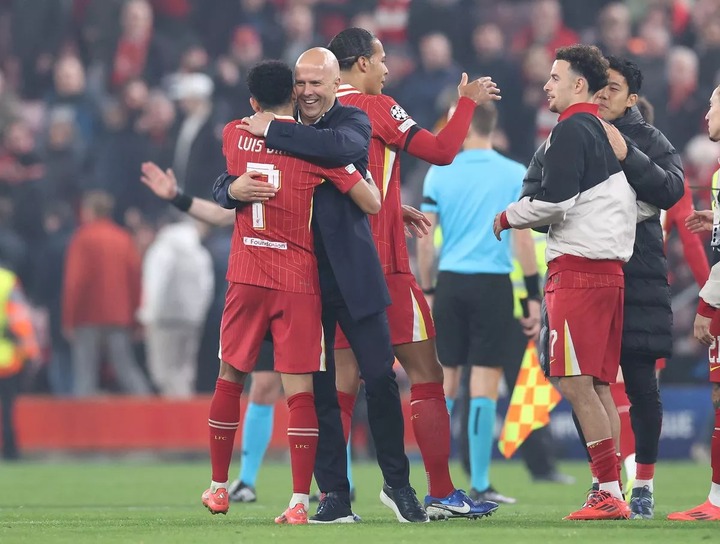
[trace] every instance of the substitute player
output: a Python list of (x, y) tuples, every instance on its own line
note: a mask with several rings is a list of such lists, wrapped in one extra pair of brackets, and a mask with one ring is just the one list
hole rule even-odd
[[(318, 274), (310, 225), (313, 191), (327, 178), (369, 214), (379, 211), (380, 202), (374, 186), (365, 182), (354, 167), (326, 169), (265, 147), (264, 140), (247, 132), (238, 120), (227, 124), (223, 132), (223, 149), (229, 174), (237, 176), (249, 170), (264, 175), (279, 191), (271, 201), (237, 209), (227, 276), (229, 284), (221, 328), (220, 371), (210, 408), (209, 422), (212, 471), (211, 487), (203, 493), (202, 502), (213, 514), (228, 511), (228, 472), (236, 429), (239, 424), (239, 400), (245, 378), (253, 369), (265, 334), (270, 329), (274, 342), (275, 370), (281, 373), (289, 411), (288, 432), (293, 480), (293, 494), (288, 507), (275, 523), (303, 524), (308, 522), (309, 493), (318, 439), (318, 427), (314, 404), (312, 373), (322, 369), (324, 359)], [(277, 122), (294, 123), (292, 100), (293, 78), (291, 69), (282, 62), (271, 61), (258, 64), (248, 75), (251, 104), (256, 111), (270, 110), (277, 115)], [(232, 183), (227, 191), (233, 196)]]

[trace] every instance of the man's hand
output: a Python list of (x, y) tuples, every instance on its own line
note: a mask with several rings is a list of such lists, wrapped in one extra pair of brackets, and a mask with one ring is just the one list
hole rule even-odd
[(432, 224), (423, 213), (411, 206), (407, 205), (402, 205), (402, 212), (406, 235), (408, 237), (416, 236), (417, 238), (421, 238), (429, 233), (429, 228)]
[(502, 211), (495, 216), (493, 223), (493, 232), (497, 240), (500, 241), (501, 239), (501, 234), (505, 229), (502, 224), (501, 219)]
[(240, 127), (259, 137), (264, 137), (268, 126), (275, 118), (274, 114), (267, 112), (258, 112), (252, 116), (243, 118)]
[(685, 220), (685, 226), (690, 232), (698, 234), (707, 231), (712, 231), (713, 225), (713, 211), (709, 210), (703, 210), (699, 211), (695, 210)]
[(712, 345), (714, 338), (710, 333), (710, 325), (712, 318), (707, 317), (697, 314), (694, 323), (694, 337), (702, 344), (708, 347)]
[(263, 180), (266, 176), (256, 171), (248, 171), (233, 181), (229, 187), (229, 193), (232, 198), (238, 201), (247, 202), (264, 202), (275, 196), (277, 190), (274, 185)]
[(164, 200), (172, 200), (177, 194), (178, 190), (177, 181), (171, 168), (164, 172), (154, 162), (144, 162), (141, 166), (141, 173), (142, 171), (141, 181), (153, 191), (155, 195)]
[(539, 300), (533, 299), (527, 299), (528, 317), (521, 317), (520, 322), (525, 336), (537, 342), (540, 329), (540, 322), (541, 304)]
[(461, 81), (458, 87), (458, 93), (459, 97), (466, 97), (472, 99), (476, 104), (480, 104), (492, 101), (496, 101), (501, 100), (500, 91), (495, 82), (488, 76), (481, 77), (468, 83), (468, 77), (467, 73), (463, 72), (461, 77)]
[(620, 161), (624, 161), (626, 159), (628, 151), (627, 143), (624, 138), (616, 127), (604, 121), (602, 123), (616, 158)]

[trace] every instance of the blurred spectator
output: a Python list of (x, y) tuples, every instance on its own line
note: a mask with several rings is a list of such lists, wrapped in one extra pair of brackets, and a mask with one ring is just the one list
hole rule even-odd
[(386, 48), (391, 44), (402, 44), (406, 42), (407, 38), (407, 27), (409, 20), (409, 11), (411, 4), (411, 0), (378, 0), (374, 13), (372, 15), (376, 23), (376, 27), (373, 32), (381, 41)]
[(530, 23), (513, 38), (512, 51), (519, 55), (533, 45), (540, 45), (545, 46), (550, 54), (554, 55), (557, 48), (574, 44), (580, 41), (578, 34), (566, 27), (563, 21), (561, 7), (558, 0), (534, 0), (531, 9)]
[(693, 50), (683, 46), (678, 46), (671, 49), (668, 56), (667, 75), (667, 100), (666, 117), (663, 119), (657, 116), (656, 125), (663, 130), (670, 141), (678, 150), (684, 151), (689, 140), (701, 131), (704, 125), (704, 118), (707, 108), (707, 97), (711, 92), (699, 89), (698, 57)]
[(74, 382), (73, 392), (77, 396), (84, 397), (98, 394), (103, 347), (107, 347), (107, 358), (114, 371), (114, 377), (124, 392), (140, 395), (150, 394), (150, 387), (135, 358), (132, 346), (132, 332), (135, 325), (135, 315), (140, 302), (141, 259), (129, 233), (112, 222), (113, 200), (109, 194), (92, 190), (83, 197), (81, 212), (82, 224), (72, 236), (67, 252), (62, 303), (62, 322), (64, 334), (71, 344)]
[(204, 198), (211, 198), (212, 183), (216, 175), (224, 170), (225, 163), (213, 116), (213, 105), (211, 99), (213, 91), (213, 82), (206, 74), (194, 73), (196, 74), (179, 74), (173, 83), (170, 95), (178, 101), (183, 117), (178, 129), (172, 166), (180, 188), (189, 195)]
[[(516, 147), (524, 137), (519, 133), (528, 130), (518, 120), (517, 116), (522, 99), (522, 83), (519, 66), (507, 53), (505, 37), (500, 27), (492, 22), (479, 25), (475, 28), (472, 34), (474, 57), (466, 64), (470, 77), (491, 76), (500, 88), (502, 99), (497, 105), (501, 126), (507, 127), (505, 131), (512, 141), (512, 146)], [(493, 136), (501, 136), (500, 131), (496, 131)]]
[(98, 133), (100, 117), (97, 105), (86, 89), (85, 70), (78, 57), (72, 56), (64, 56), (57, 61), (54, 67), (54, 89), (46, 99), (48, 109), (61, 106), (72, 114), (71, 122), (75, 125), (73, 135), (84, 151), (91, 145)]
[(699, 58), (699, 86), (704, 89), (713, 89), (720, 81), (720, 14), (716, 14), (703, 22), (699, 28), (699, 38), (696, 48)]
[(414, 48), (421, 49), (421, 41), (426, 35), (438, 33), (443, 35), (452, 43), (452, 50), (456, 55), (468, 50), (470, 45), (470, 36), (472, 25), (472, 18), (465, 16), (464, 10), (469, 6), (464, 6), (463, 0), (415, 0), (410, 3), (407, 27), (407, 33), (408, 39)]
[(21, 82), (20, 92), (24, 99), (40, 99), (50, 85), (52, 68), (55, 57), (60, 50), (65, 38), (70, 15), (69, 8), (70, 3), (53, 0), (33, 0), (32, 2), (15, 0), (13, 4), (12, 26), (13, 38), (13, 52), (19, 63)]
[(0, 149), (0, 194), (8, 196), (12, 201), (14, 209), (14, 226), (18, 233), (28, 242), (36, 240), (42, 235), (42, 227), (37, 219), (38, 215), (38, 208), (42, 208), (44, 197), (43, 185), (45, 173), (45, 167), (37, 149), (35, 137), (28, 123), (20, 119), (16, 119), (7, 126), (2, 139), (2, 149)]
[(96, 189), (101, 189), (111, 194), (115, 202), (114, 208), (116, 220), (122, 224), (125, 220), (126, 211), (131, 208), (145, 209), (155, 209), (155, 202), (146, 188), (137, 182), (141, 164), (150, 158), (152, 151), (147, 134), (141, 133), (138, 126), (149, 97), (149, 89), (142, 79), (132, 79), (125, 84), (118, 101), (109, 101), (104, 105), (103, 116), (105, 130), (94, 151), (94, 165), (89, 186)]
[(162, 227), (145, 255), (143, 265), (143, 301), (137, 317), (145, 328), (148, 369), (154, 384), (162, 396), (186, 398), (194, 394), (198, 363), (198, 354), (202, 332), (213, 293), (214, 282), (212, 260), (208, 251), (200, 244), (199, 225), (179, 212), (171, 209), (166, 214), (166, 224)]
[[(630, 41), (630, 52), (644, 76), (644, 92), (650, 102), (658, 105), (667, 103), (667, 77), (666, 66), (668, 53), (671, 45), (671, 37), (669, 31), (660, 23), (650, 18), (640, 22), (637, 38)], [(665, 121), (659, 107), (656, 113), (659, 127)], [(682, 149), (671, 141), (680, 153)]]
[(315, 23), (312, 11), (309, 6), (302, 4), (296, 4), (288, 9), (282, 16), (282, 22), (285, 33), (285, 47), (282, 59), (291, 66), (294, 66), (299, 56), (305, 51), (313, 47), (325, 45), (322, 39), (315, 31)]
[(20, 374), (26, 362), (30, 362), (37, 368), (39, 362), (40, 352), (31, 320), (30, 309), (15, 273), (3, 266), (0, 259), (0, 407), (2, 431), (2, 458), (6, 460), (15, 460), (19, 458), (19, 454), (14, 423), (14, 407), (16, 398), (20, 391)]
[(279, 22), (279, 17), (273, 4), (267, 0), (239, 0), (240, 8), (240, 15), (236, 24), (252, 27), (259, 34), (263, 48), (268, 58), (278, 58), (282, 55), (284, 38), (282, 28)]
[(153, 31), (153, 14), (151, 5), (145, 0), (129, 0), (123, 5), (120, 22), (120, 33), (113, 53), (110, 65), (109, 82), (111, 88), (116, 89), (122, 87), (135, 78), (141, 77), (150, 85), (158, 84), (164, 68), (159, 42)]
[(151, 160), (164, 168), (168, 168), (172, 164), (174, 145), (174, 141), (172, 137), (172, 132), (176, 119), (175, 106), (166, 94), (159, 90), (153, 90), (149, 95), (141, 116), (137, 121), (136, 128), (142, 133), (148, 136), (151, 147)]
[(395, 98), (406, 107), (408, 112), (420, 126), (432, 127), (447, 110), (439, 102), (440, 95), (446, 88), (455, 88), (460, 80), (461, 68), (452, 59), (452, 47), (447, 37), (443, 33), (435, 32), (422, 37), (419, 44), (420, 58), (420, 67), (405, 79)]
[(261, 60), (264, 56), (262, 43), (256, 31), (249, 27), (238, 27), (235, 31), (228, 49), (227, 53), (218, 58), (215, 65), (216, 101), (216, 107), (218, 111), (218, 118), (227, 120), (240, 117), (247, 113), (252, 112), (249, 105), (250, 95), (244, 78), (252, 66)]
[(628, 43), (632, 36), (631, 19), (631, 13), (627, 6), (621, 2), (613, 2), (604, 7), (599, 16), (598, 21), (598, 27), (597, 44), (606, 56), (609, 55), (624, 57), (628, 56)]
[(50, 204), (44, 213), (43, 224), (46, 236), (35, 252), (35, 264), (32, 285), (32, 295), (34, 303), (46, 309), (49, 323), (50, 356), (47, 368), (48, 382), (52, 393), (63, 396), (70, 396), (73, 391), (73, 379), (72, 362), (70, 346), (62, 331), (62, 294), (63, 290), (66, 254), (72, 235), (76, 227), (72, 210), (67, 203), (59, 201)]
[(74, 122), (75, 116), (71, 108), (63, 107), (57, 107), (50, 110), (48, 117), (48, 132), (44, 152), (47, 170), (46, 181), (43, 191), (45, 202), (60, 201), (76, 205), (81, 191), (84, 186), (85, 149), (81, 138), (77, 138), (77, 126)]

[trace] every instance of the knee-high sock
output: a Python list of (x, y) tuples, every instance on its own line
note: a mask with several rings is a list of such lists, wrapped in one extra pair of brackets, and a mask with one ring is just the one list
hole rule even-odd
[(299, 393), (287, 398), (288, 414), (288, 426), (287, 430), (290, 452), (293, 486), (293, 493), (309, 495), (318, 442), (318, 422), (314, 402), (314, 397), (312, 393)]
[(491, 450), (494, 438), (494, 432), (496, 413), (496, 400), (484, 397), (471, 398), (468, 425), (469, 448), (471, 472), (471, 484), (473, 488), (482, 492), (490, 486), (489, 472), (491, 457)]
[(630, 414), (630, 402), (625, 391), (625, 384), (621, 382), (610, 384), (610, 391), (619, 413), (621, 426), (620, 441), (620, 449), (621, 459), (623, 462), (626, 458), (635, 453), (635, 436), (632, 429)]
[(209, 427), (210, 452), (212, 471), (212, 482), (223, 483), (228, 481), (228, 473), (233, 451), (234, 440), (240, 417), (240, 397), (243, 389), (243, 385), (218, 378), (210, 406), (208, 423)]
[(708, 498), (713, 505), (720, 507), (720, 408), (715, 408), (715, 417), (714, 430), (711, 441), (711, 457), (712, 479), (711, 490)]
[(253, 403), (249, 403), (244, 419), (242, 438), (242, 453), (239, 480), (250, 486), (255, 486), (258, 473), (271, 438), (273, 429), (274, 411), (274, 406)]
[(618, 479), (618, 462), (613, 438), (609, 437), (608, 438), (587, 444), (589, 454), (591, 455), (593, 466), (598, 478), (600, 490), (604, 490), (608, 491), (618, 498), (623, 498)]
[(449, 471), (450, 441), (450, 424), (442, 383), (424, 383), (411, 385), (411, 420), (414, 432), (423, 460), (428, 482), (428, 494), (434, 497), (442, 498), (453, 492), (454, 488)]

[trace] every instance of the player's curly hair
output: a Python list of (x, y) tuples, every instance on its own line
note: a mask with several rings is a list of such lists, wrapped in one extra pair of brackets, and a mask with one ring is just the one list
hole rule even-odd
[(590, 93), (594, 93), (606, 86), (608, 81), (607, 71), (609, 67), (609, 63), (602, 54), (599, 48), (595, 46), (582, 44), (576, 44), (574, 45), (557, 49), (555, 59), (565, 61), (569, 63), (572, 70), (579, 75), (586, 79), (588, 83), (588, 89)]
[(360, 57), (371, 57), (373, 53), (373, 42), (377, 39), (374, 34), (365, 29), (357, 27), (351, 27), (342, 31), (332, 38), (327, 47), (337, 58), (341, 70), (349, 70)]
[(643, 76), (641, 71), (637, 64), (627, 59), (610, 55), (606, 57), (609, 64), (609, 68), (618, 72), (626, 79), (630, 94), (638, 94), (642, 88)]
[(251, 68), (247, 76), (247, 85), (251, 95), (263, 109), (271, 109), (280, 106), (285, 106), (291, 102), (293, 89), (293, 71), (286, 63), (276, 60), (261, 61)]

